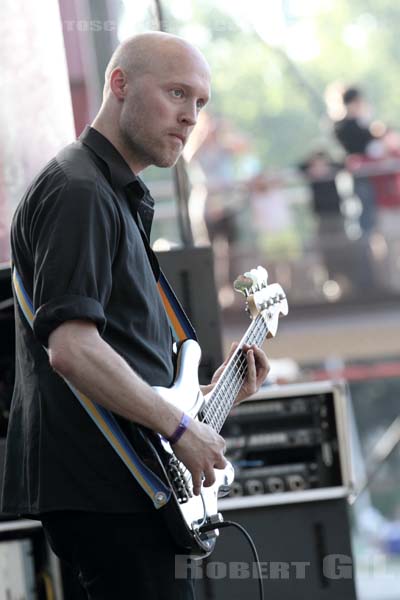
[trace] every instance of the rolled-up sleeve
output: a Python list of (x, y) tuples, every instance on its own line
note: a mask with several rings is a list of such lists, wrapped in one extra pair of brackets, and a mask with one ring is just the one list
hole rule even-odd
[(101, 335), (104, 331), (106, 323), (106, 319), (103, 307), (98, 301), (87, 297), (69, 295), (54, 299), (39, 307), (35, 314), (34, 323), (34, 329), (35, 335), (43, 344), (47, 346), (48, 338), (51, 332), (64, 322), (68, 320), (90, 320), (96, 324)]
[(107, 324), (105, 311), (112, 289), (112, 266), (117, 251), (120, 223), (117, 209), (109, 194), (105, 193), (95, 182), (90, 186), (87, 181), (65, 181), (62, 185), (48, 193), (43, 193), (41, 203), (37, 206), (30, 225), (30, 242), (34, 257), (33, 302), (35, 311), (33, 326), (34, 333), (41, 343), (47, 346), (49, 334), (66, 320), (90, 320), (96, 324), (102, 334)]

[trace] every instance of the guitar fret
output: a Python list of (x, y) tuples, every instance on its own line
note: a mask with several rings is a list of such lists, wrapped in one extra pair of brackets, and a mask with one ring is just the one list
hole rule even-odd
[(210, 398), (203, 411), (203, 420), (217, 431), (220, 431), (233, 405), (247, 373), (247, 361), (245, 356), (241, 349), (244, 344), (252, 345), (253, 344), (260, 346), (265, 339), (268, 329), (264, 318), (259, 314), (253, 321), (241, 342), (241, 346), (236, 351), (232, 357), (224, 372), (215, 386)]
[(215, 395), (210, 406), (210, 412), (217, 412), (218, 410), (219, 415), (216, 423), (214, 419), (213, 423), (217, 425), (217, 430), (220, 430), (233, 404), (233, 402), (242, 384), (246, 370), (243, 365), (247, 365), (244, 356), (238, 358), (235, 362), (236, 372), (236, 380), (227, 382), (227, 389), (219, 389)]

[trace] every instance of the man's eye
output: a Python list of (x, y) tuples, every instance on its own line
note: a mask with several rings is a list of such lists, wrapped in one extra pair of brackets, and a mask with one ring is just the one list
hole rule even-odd
[(182, 89), (177, 88), (172, 90), (172, 95), (176, 98), (182, 98), (184, 94)]
[(198, 102), (197, 100), (197, 109), (199, 110), (203, 108), (205, 104), (203, 100), (199, 100)]

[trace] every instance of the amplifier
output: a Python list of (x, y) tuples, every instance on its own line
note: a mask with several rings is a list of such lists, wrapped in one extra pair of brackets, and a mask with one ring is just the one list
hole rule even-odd
[[(223, 361), (220, 315), (214, 276), (214, 261), (212, 248), (209, 246), (192, 248), (174, 249), (163, 252), (156, 252), (161, 266), (181, 304), (195, 328), (202, 351), (201, 362), (199, 366), (199, 377), (200, 383), (209, 383), (214, 372)], [(207, 290), (207, 303), (196, 291), (200, 289)]]
[(262, 505), (318, 500), (348, 496), (353, 488), (350, 458), (348, 409), (350, 400), (347, 387), (344, 382), (325, 381), (272, 387), (261, 390), (249, 400), (233, 410), (221, 432), (226, 441), (226, 456), (235, 466), (235, 478), (229, 496), (219, 501), (219, 508), (223, 510)]
[[(224, 516), (239, 523), (249, 532), (257, 548), (261, 565), (265, 599), (272, 600), (356, 600), (355, 579), (347, 499), (343, 497), (312, 502), (299, 502), (295, 504), (280, 504), (273, 506), (262, 506), (232, 510)], [(246, 542), (236, 529), (222, 529), (215, 550), (198, 569), (195, 581), (197, 600), (232, 600), (257, 599), (258, 580), (254, 565), (254, 558)]]

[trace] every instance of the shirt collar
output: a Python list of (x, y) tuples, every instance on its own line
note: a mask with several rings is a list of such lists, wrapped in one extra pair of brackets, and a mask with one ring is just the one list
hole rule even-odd
[(114, 187), (124, 188), (129, 198), (134, 204), (137, 211), (142, 202), (146, 206), (147, 210), (154, 209), (154, 202), (147, 187), (139, 177), (135, 175), (120, 153), (110, 141), (97, 130), (87, 125), (79, 138), (82, 143), (90, 148), (105, 164), (110, 175), (111, 183)]

